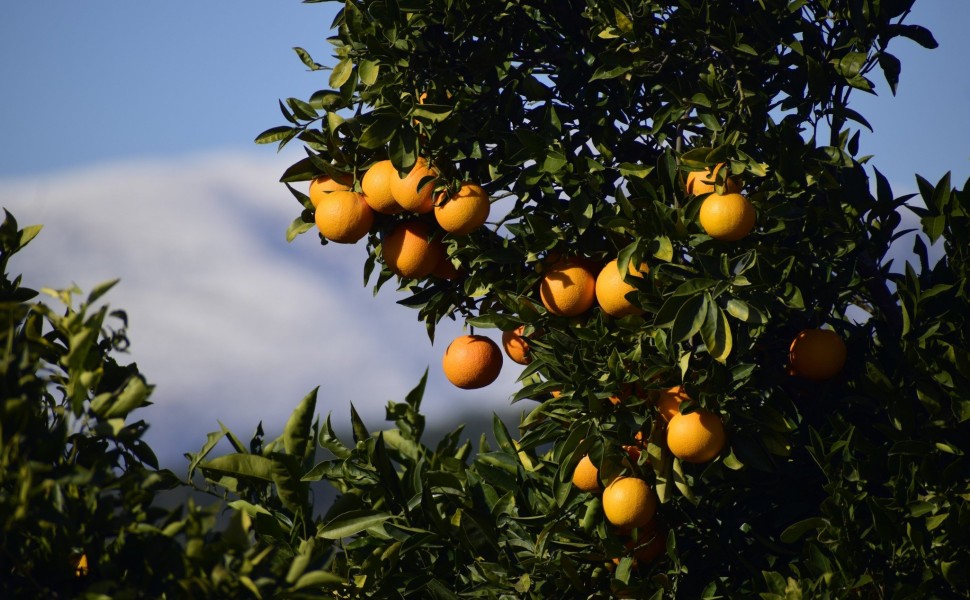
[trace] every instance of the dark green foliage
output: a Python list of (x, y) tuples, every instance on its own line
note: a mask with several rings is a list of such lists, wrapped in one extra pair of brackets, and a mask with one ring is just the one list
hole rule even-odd
[[(59, 315), (6, 275), (0, 287), (3, 330), (0, 492), (0, 593), (19, 596), (433, 598), (964, 598), (970, 593), (970, 469), (966, 457), (970, 435), (970, 249), (970, 182), (956, 190), (947, 176), (935, 185), (917, 176), (920, 198), (895, 196), (887, 179), (857, 153), (865, 118), (850, 108), (849, 94), (899, 86), (901, 67), (888, 48), (896, 37), (935, 47), (931, 33), (906, 22), (911, 0), (528, 1), (349, 0), (336, 17), (335, 63), (324, 91), (279, 102), (287, 124), (263, 132), (257, 142), (304, 142), (308, 156), (283, 173), (286, 184), (347, 172), (358, 182), (369, 164), (388, 157), (404, 172), (420, 154), (442, 169), (442, 190), (466, 179), (481, 183), (497, 201), (488, 226), (463, 237), (442, 236), (463, 275), (455, 280), (398, 281), (429, 331), (445, 316), (504, 330), (525, 324), (533, 358), (512, 401), (539, 401), (512, 432), (496, 418), (491, 436), (472, 446), (455, 430), (433, 448), (422, 442), (424, 380), (401, 402), (388, 404), (386, 429), (371, 431), (351, 405), (351, 439), (339, 440), (329, 420), (316, 419), (317, 390), (302, 400), (277, 439), (266, 440), (260, 425), (248, 445), (223, 427), (188, 457), (189, 483), (159, 469), (131, 412), (147, 404), (151, 388), (135, 367), (115, 359), (126, 346), (124, 315), (95, 304), (110, 282), (75, 306), (76, 290), (52, 292), (67, 308)], [(547, 313), (535, 292), (546, 267), (559, 256), (577, 256), (588, 264), (647, 262), (649, 277), (631, 280), (644, 315), (614, 319), (595, 308), (576, 320)], [(634, 564), (626, 544), (634, 540), (605, 521), (599, 496), (578, 492), (570, 482), (574, 466), (588, 453), (604, 481), (621, 474), (645, 478), (657, 493), (667, 552), (650, 563)], [(683, 410), (705, 407), (724, 418), (729, 446), (710, 464), (688, 464), (671, 455), (652, 400), (655, 392), (681, 383), (693, 399)], [(719, 163), (741, 183), (758, 214), (756, 231), (736, 244), (710, 239), (696, 222), (702, 198), (684, 192), (687, 173)], [(799, 330), (826, 325), (846, 340), (849, 359), (840, 375), (815, 383), (787, 373), (788, 346)], [(164, 511), (154, 501), (162, 490), (189, 486), (198, 473), (223, 501), (207, 512), (191, 504)], [(378, 271), (374, 290), (393, 278), (379, 257), (382, 234), (400, 219), (434, 216), (380, 216), (366, 243), (365, 283)], [(0, 228), (0, 267), (38, 232), (8, 218)], [(914, 263), (893, 264), (907, 211), (919, 217)], [(290, 187), (301, 206), (287, 237), (312, 229), (313, 214), (305, 194)], [(323, 69), (307, 51), (296, 52), (311, 72)], [(639, 433), (644, 441), (638, 459), (625, 449)], [(323, 485), (340, 493), (331, 505), (322, 507)], [(81, 553), (91, 562), (89, 574), (74, 575)]]
[[(5, 270), (0, 286), (0, 340), (4, 349), (0, 363), (0, 598), (86, 598), (235, 597), (257, 590), (257, 575), (276, 573), (268, 568), (269, 549), (255, 547), (245, 515), (236, 514), (222, 530), (215, 528), (219, 506), (202, 510), (191, 501), (169, 510), (158, 503), (165, 491), (189, 489), (169, 470), (160, 470), (154, 453), (142, 438), (148, 424), (130, 417), (134, 411), (148, 405), (152, 389), (134, 364), (119, 363), (119, 356), (127, 347), (125, 314), (96, 303), (116, 282), (105, 283), (77, 302), (78, 290), (42, 290), (62, 307), (30, 301), (39, 294), (6, 275), (7, 261), (39, 232), (40, 226), (21, 228), (8, 212), (0, 228), (0, 264)], [(285, 589), (281, 575), (269, 577), (274, 589)]]
[[(389, 157), (404, 173), (420, 154), (437, 164), (445, 188), (465, 179), (480, 182), (497, 201), (488, 226), (464, 237), (444, 236), (452, 260), (464, 268), (457, 281), (400, 281), (431, 334), (441, 317), (458, 318), (475, 327), (528, 327), (533, 357), (514, 400), (542, 401), (520, 424), (520, 448), (555, 468), (555, 478), (525, 471), (521, 485), (543, 485), (551, 501), (546, 535), (563, 543), (552, 569), (575, 574), (578, 588), (593, 583), (603, 594), (629, 583), (639, 595), (906, 598), (965, 594), (966, 544), (959, 531), (969, 475), (963, 457), (967, 433), (966, 340), (966, 199), (946, 178), (936, 186), (918, 179), (925, 206), (892, 193), (888, 180), (858, 154), (859, 138), (871, 124), (850, 106), (851, 92), (896, 91), (902, 69), (890, 49), (901, 37), (931, 49), (937, 44), (927, 29), (905, 23), (912, 1), (707, 0), (703, 2), (598, 0), (558, 2), (345, 1), (334, 22), (335, 65), (326, 88), (302, 104), (290, 99), (282, 106), (289, 125), (269, 131), (257, 141), (304, 141), (308, 156), (282, 175), (287, 183), (342, 171), (359, 178), (373, 161)], [(662, 504), (659, 518), (674, 531), (670, 560), (632, 573), (624, 562), (613, 575), (601, 573), (603, 530), (578, 536), (558, 523), (559, 511), (575, 498), (568, 483), (572, 467), (587, 452), (607, 472), (633, 471), (654, 484)], [(629, 262), (650, 264), (649, 278), (633, 282), (644, 315), (615, 320), (596, 309), (573, 321), (551, 316), (535, 293), (546, 264), (558, 256), (578, 256), (596, 266), (618, 256), (622, 273)], [(729, 450), (708, 466), (683, 465), (669, 453), (649, 402), (653, 391), (682, 383), (697, 404), (722, 415), (729, 431)], [(687, 173), (724, 162), (757, 211), (757, 229), (738, 243), (714, 241), (696, 223), (702, 199), (684, 192)], [(787, 374), (788, 344), (802, 328), (831, 327), (848, 343), (849, 362), (839, 377), (817, 384)], [(903, 234), (902, 214), (917, 212), (924, 230), (915, 243), (919, 266), (892, 269), (890, 250)], [(382, 232), (404, 216), (380, 217), (368, 243), (365, 280), (379, 264)], [(640, 431), (654, 467), (623, 465), (623, 450)], [(532, 586), (549, 585), (531, 562), (520, 562), (509, 583), (528, 572)], [(942, 236), (947, 257), (933, 266), (925, 246)], [(482, 465), (488, 482), (511, 481), (502, 470)], [(585, 522), (603, 521), (594, 504)], [(384, 268), (374, 290), (392, 277)], [(316, 65), (302, 49), (299, 56), (313, 70)], [(469, 592), (467, 581), (451, 590)]]

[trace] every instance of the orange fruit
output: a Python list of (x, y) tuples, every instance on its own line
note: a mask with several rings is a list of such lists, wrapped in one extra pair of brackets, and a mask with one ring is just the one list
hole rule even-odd
[[(625, 544), (628, 552), (632, 551), (632, 558), (635, 566), (651, 562), (655, 560), (666, 552), (666, 543), (667, 535), (665, 529), (656, 524), (656, 519), (653, 519), (644, 527), (642, 532), (635, 541), (631, 540)], [(612, 560), (617, 565), (620, 561), (619, 557)]]
[(490, 210), (490, 204), (488, 195), (481, 186), (468, 182), (464, 182), (456, 193), (446, 200), (444, 193), (440, 194), (434, 209), (435, 218), (443, 229), (455, 235), (466, 235), (484, 224), (488, 217)]
[[(643, 309), (635, 305), (626, 298), (626, 294), (635, 291), (635, 287), (623, 280), (618, 265), (618, 260), (614, 259), (605, 265), (596, 277), (595, 286), (595, 294), (597, 302), (604, 312), (614, 317), (619, 317), (644, 313)], [(642, 278), (643, 274), (649, 272), (647, 265), (643, 264), (637, 270), (631, 262), (629, 268), (629, 274), (635, 277)]]
[(671, 418), (667, 427), (667, 445), (673, 455), (685, 462), (696, 463), (708, 462), (719, 454), (726, 444), (726, 434), (720, 417), (712, 412), (702, 409), (686, 414), (676, 414)]
[(444, 353), (442, 365), (444, 373), (449, 381), (456, 386), (463, 389), (477, 389), (488, 385), (494, 381), (500, 373), (503, 361), (502, 354), (497, 344), (488, 337), (477, 335), (464, 335), (453, 340)]
[(361, 188), (366, 202), (374, 211), (384, 214), (394, 214), (402, 212), (403, 208), (395, 201), (391, 192), (391, 183), (399, 178), (397, 171), (390, 160), (382, 160), (372, 165), (365, 173), (362, 179)]
[(745, 237), (754, 229), (756, 220), (755, 209), (745, 197), (738, 193), (733, 193), (721, 195), (715, 193), (708, 196), (702, 203), (699, 214), (700, 224), (707, 234), (716, 239), (724, 241), (737, 241)]
[(671, 418), (680, 413), (680, 404), (691, 399), (682, 386), (675, 386), (660, 392), (657, 401), (658, 410), (661, 416), (664, 420), (669, 422)]
[[(696, 171), (692, 171), (688, 173), (686, 181), (686, 190), (688, 194), (699, 195), (716, 192), (715, 185), (716, 177), (720, 169), (724, 167), (724, 163), (720, 163), (714, 167), (706, 170)], [(736, 179), (727, 176), (724, 183), (725, 193), (740, 193), (741, 187)]]
[(540, 284), (540, 297), (547, 310), (554, 315), (570, 317), (579, 315), (591, 308), (595, 300), (595, 276), (588, 268), (573, 260), (558, 263), (547, 270)]
[(597, 492), (601, 490), (601, 485), (598, 476), (598, 470), (587, 454), (576, 465), (572, 478), (573, 485), (583, 492)]
[(614, 525), (626, 529), (630, 529), (643, 526), (650, 522), (654, 515), (657, 501), (649, 485), (642, 479), (631, 477), (618, 477), (611, 482), (603, 492), (602, 501), (603, 509), (607, 519)]
[(799, 333), (791, 343), (789, 355), (789, 364), (793, 373), (812, 380), (819, 381), (833, 377), (841, 371), (846, 361), (847, 351), (845, 344), (835, 331), (824, 329), (807, 329)]
[(425, 223), (418, 221), (407, 221), (399, 224), (384, 238), (382, 245), (382, 255), (385, 263), (392, 272), (403, 278), (422, 278), (427, 276), (444, 260), (446, 251), (444, 245), (438, 240), (432, 240), (430, 227)]
[(418, 186), (422, 180), (430, 176), (437, 176), (437, 171), (428, 165), (428, 161), (424, 157), (419, 157), (408, 175), (404, 179), (396, 175), (390, 180), (390, 192), (395, 202), (406, 210), (422, 214), (429, 212), (433, 209), (433, 196), (434, 181), (429, 181), (418, 191)]
[(315, 210), (315, 222), (317, 227), (326, 239), (339, 243), (355, 243), (366, 235), (373, 224), (374, 217), (371, 209), (364, 201), (360, 194), (349, 191), (334, 191), (321, 196)]
[(524, 326), (520, 326), (513, 330), (503, 332), (502, 337), (502, 344), (506, 354), (510, 359), (519, 364), (526, 365), (532, 361), (529, 355), (530, 348), (528, 343), (522, 336), (524, 330)]
[(316, 178), (310, 182), (308, 195), (314, 208), (317, 207), (321, 199), (325, 194), (336, 191), (351, 191), (352, 179), (349, 175), (341, 176), (335, 179), (325, 175)]

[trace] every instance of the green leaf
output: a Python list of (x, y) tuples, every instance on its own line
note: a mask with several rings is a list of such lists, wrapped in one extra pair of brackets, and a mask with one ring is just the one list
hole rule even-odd
[(185, 455), (190, 461), (188, 473), (190, 479), (198, 466), (218, 443), (222, 439), (223, 435), (221, 431), (217, 432), (211, 432), (207, 434), (207, 439), (205, 443), (198, 453), (194, 454), (188, 453)]
[(153, 390), (153, 386), (148, 385), (141, 376), (134, 376), (127, 383), (121, 393), (117, 395), (105, 394), (99, 395), (92, 403), (91, 408), (93, 412), (103, 419), (125, 418), (131, 412), (136, 409), (150, 404), (147, 400)]
[(322, 570), (318, 570), (305, 573), (294, 583), (293, 589), (298, 590), (313, 587), (332, 587), (336, 585), (342, 585), (347, 583), (346, 579), (338, 574)]
[(939, 46), (938, 42), (930, 31), (924, 27), (916, 25), (903, 24), (905, 25), (897, 25), (892, 28), (893, 33), (910, 39), (927, 49), (934, 49)]
[(925, 518), (926, 525), (927, 531), (932, 531), (939, 527), (949, 517), (949, 513), (943, 513), (935, 515)]
[(784, 543), (793, 544), (810, 532), (817, 530), (823, 529), (828, 526), (827, 520), (819, 517), (812, 517), (794, 523), (788, 527), (781, 533), (780, 538)]
[(736, 298), (732, 298), (726, 303), (725, 307), (728, 314), (741, 321), (750, 324), (759, 325), (767, 323), (767, 318), (761, 311), (745, 302)]
[(699, 331), (707, 315), (707, 299), (706, 295), (698, 295), (690, 298), (681, 306), (673, 323), (671, 334), (671, 339), (676, 342), (681, 342), (687, 340)]
[(359, 138), (358, 143), (362, 148), (373, 149), (379, 148), (385, 145), (393, 136), (399, 125), (399, 120), (395, 117), (388, 115), (382, 115), (376, 117), (366, 128)]
[(305, 65), (312, 71), (322, 70), (323, 66), (313, 61), (310, 55), (307, 51), (300, 47), (294, 47), (293, 49), (299, 57), (303, 63)]
[(348, 81), (352, 73), (353, 67), (352, 61), (348, 58), (344, 58), (335, 66), (329, 78), (329, 86), (332, 88), (339, 88)]
[[(42, 229), (43, 225), (31, 225), (23, 228), (20, 232), (20, 238), (18, 242), (18, 250), (22, 249), (34, 239), (39, 234)], [(6, 215), (10, 215), (9, 211)]]
[(291, 512), (306, 514), (310, 509), (308, 498), (309, 486), (301, 480), (300, 458), (292, 455), (274, 452), (269, 455), (272, 462), (272, 478), (276, 487), (277, 495), (284, 507)]
[(671, 262), (673, 259), (673, 246), (669, 238), (665, 236), (659, 236), (650, 242), (649, 246), (651, 255), (665, 262)]
[(613, 66), (603, 65), (598, 67), (594, 73), (590, 78), (590, 82), (598, 80), (613, 79), (619, 77), (628, 73), (632, 68), (628, 65)]
[(436, 123), (444, 120), (453, 112), (454, 107), (446, 105), (428, 104), (422, 104), (414, 107), (411, 113), (411, 117)]
[(287, 99), (287, 104), (291, 109), (295, 116), (305, 121), (311, 121), (317, 119), (319, 115), (317, 113), (315, 108), (308, 103), (299, 99), (291, 97)]
[(370, 60), (362, 60), (358, 65), (358, 73), (361, 82), (368, 86), (371, 86), (375, 84), (378, 78), (380, 68), (380, 64), (378, 62)]
[(242, 454), (236, 453), (215, 458), (201, 465), (202, 470), (223, 473), (236, 477), (245, 477), (259, 479), (269, 482), (273, 482), (273, 461), (267, 457), (251, 454)]
[(286, 233), (286, 241), (290, 243), (298, 236), (314, 228), (316, 224), (305, 222), (301, 216), (296, 218), (288, 227)]
[(351, 404), (351, 421), (353, 434), (355, 442), (359, 442), (370, 437), (370, 435), (366, 427), (352, 403)]
[(625, 33), (630, 33), (633, 29), (633, 23), (630, 18), (616, 7), (614, 7), (614, 17), (617, 29)]
[(329, 451), (335, 456), (342, 459), (349, 457), (351, 452), (339, 439), (336, 435), (332, 427), (331, 420), (331, 416), (328, 414), (326, 421), (320, 429), (318, 436), (318, 444), (323, 448)]
[(838, 63), (837, 68), (838, 72), (845, 78), (850, 79), (857, 77), (860, 73), (867, 59), (867, 54), (855, 52), (850, 52), (841, 58)]
[(655, 167), (626, 162), (624, 162), (619, 164), (619, 170), (620, 174), (626, 177), (634, 177), (644, 179), (654, 170)]
[(682, 283), (672, 294), (672, 296), (692, 296), (697, 294), (702, 291), (707, 290), (717, 285), (718, 281), (713, 279), (701, 278), (693, 278)]
[(311, 428), (315, 410), (317, 395), (319, 388), (314, 388), (307, 396), (303, 398), (286, 423), (283, 433), (283, 444), (286, 452), (302, 461), (308, 449), (312, 436)]
[(725, 314), (708, 294), (707, 299), (707, 315), (701, 328), (701, 334), (708, 352), (718, 362), (725, 363), (727, 358), (730, 354), (733, 346), (733, 336)]
[(393, 516), (389, 513), (362, 509), (341, 514), (324, 525), (320, 526), (317, 533), (318, 537), (335, 540), (353, 536), (367, 529), (381, 524)]
[(88, 295), (86, 302), (86, 304), (91, 305), (95, 303), (99, 299), (114, 287), (120, 280), (118, 279), (112, 279), (95, 286)]
[(415, 412), (419, 411), (425, 390), (428, 376), (428, 369), (426, 368), (418, 384), (409, 392), (405, 398), (405, 403), (409, 405)]

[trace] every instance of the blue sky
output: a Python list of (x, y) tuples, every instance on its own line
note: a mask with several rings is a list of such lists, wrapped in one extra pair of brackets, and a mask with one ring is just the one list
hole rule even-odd
[[(284, 422), (290, 410), (311, 387), (323, 385), (320, 411), (333, 410), (336, 421), (345, 421), (350, 401), (376, 426), (388, 399), (400, 399), (430, 366), (429, 422), (445, 424), (461, 409), (496, 410), (510, 417), (521, 408), (507, 405), (519, 368), (508, 362), (498, 383), (478, 392), (460, 392), (445, 382), (438, 365), (445, 344), (461, 327), (447, 325), (432, 348), (412, 311), (396, 305), (390, 288), (375, 297), (361, 283), (363, 249), (329, 246), (322, 252), (310, 235), (286, 245), (282, 234), (298, 210), (277, 179), (284, 168), (301, 154), (296, 145), (279, 157), (273, 148), (251, 144), (258, 132), (282, 123), (276, 100), (290, 96), (305, 98), (326, 84), (327, 72), (309, 73), (290, 48), (302, 45), (321, 63), (333, 64), (326, 39), (336, 4), (303, 4), (295, 0), (173, 0), (161, 3), (103, 0), (97, 2), (8, 0), (0, 5), (0, 198), (23, 223), (45, 223), (45, 231), (13, 266), (27, 272), (29, 284), (62, 287), (75, 282), (85, 288), (118, 275), (123, 281), (107, 299), (130, 313), (133, 357), (156, 385), (156, 406), (141, 415), (153, 423), (149, 441), (172, 454), (198, 447), (220, 419), (244, 436), (262, 419), (270, 430)], [(933, 52), (901, 39), (891, 48), (904, 62), (899, 95), (857, 96), (855, 106), (875, 126), (876, 134), (864, 132), (863, 149), (891, 181), (897, 194), (915, 190), (914, 172), (935, 181), (949, 169), (959, 185), (970, 176), (970, 78), (965, 77), (970, 41), (963, 30), (970, 21), (970, 3), (963, 0), (921, 0), (909, 21), (930, 27), (942, 46)]]

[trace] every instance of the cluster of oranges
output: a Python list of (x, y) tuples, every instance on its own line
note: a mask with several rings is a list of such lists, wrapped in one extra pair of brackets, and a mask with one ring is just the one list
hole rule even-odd
[(444, 245), (434, 233), (430, 224), (416, 216), (433, 212), (435, 221), (444, 232), (456, 236), (467, 235), (485, 223), (490, 211), (489, 196), (478, 184), (464, 181), (454, 193), (440, 192), (436, 198), (434, 193), (439, 173), (423, 158), (419, 158), (405, 178), (401, 178), (390, 160), (379, 161), (367, 169), (361, 180), (361, 192), (353, 191), (351, 178), (335, 179), (325, 176), (313, 180), (310, 185), (309, 198), (315, 209), (315, 222), (321, 234), (328, 240), (339, 243), (355, 243), (368, 234), (374, 226), (374, 213), (392, 215), (406, 212), (414, 214), (416, 218), (399, 221), (382, 240), (382, 259), (391, 271), (403, 278), (421, 278), (433, 275), (448, 279), (457, 276), (457, 270), (447, 259)]
[[(623, 535), (636, 528), (638, 536), (627, 545), (635, 562), (649, 562), (661, 555), (665, 547), (665, 529), (654, 519), (657, 501), (647, 481), (636, 477), (620, 476), (603, 487), (598, 468), (586, 454), (575, 465), (572, 480), (573, 485), (582, 492), (602, 494), (602, 504), (605, 517)], [(668, 451), (682, 461), (695, 464), (709, 462), (720, 454), (726, 445), (727, 438), (722, 419), (714, 412), (701, 408), (681, 413), (682, 405), (691, 403), (691, 399), (682, 385), (657, 392), (652, 403), (656, 408), (658, 426), (664, 428), (664, 437)], [(847, 348), (839, 335), (834, 331), (826, 329), (805, 329), (795, 336), (789, 348), (789, 374), (820, 382), (833, 378), (840, 373), (847, 359)], [(635, 445), (623, 446), (630, 459), (637, 463), (644, 434), (638, 432)]]
[[(398, 221), (382, 240), (380, 253), (387, 268), (402, 278), (438, 277), (452, 280), (459, 272), (447, 258), (445, 247), (429, 220), (418, 216), (433, 212), (439, 229), (453, 236), (465, 236), (484, 224), (491, 210), (488, 195), (480, 186), (466, 181), (452, 194), (434, 194), (439, 173), (421, 157), (405, 177), (401, 177), (389, 159), (377, 162), (364, 173), (359, 193), (352, 190), (353, 180), (321, 177), (311, 183), (309, 197), (316, 210), (316, 224), (323, 236), (337, 243), (354, 243), (369, 233), (374, 226), (374, 214), (414, 213), (414, 218)], [(579, 317), (597, 304), (605, 314), (618, 318), (645, 312), (627, 297), (637, 288), (627, 280), (644, 278), (649, 272), (649, 265), (629, 263), (626, 278), (615, 258), (600, 268), (587, 258), (557, 258), (542, 265), (543, 273), (537, 294), (549, 314), (561, 317)], [(634, 534), (626, 546), (635, 561), (648, 562), (664, 552), (666, 531), (654, 518), (658, 501), (647, 480), (625, 474), (602, 485), (599, 470), (587, 454), (575, 466), (571, 483), (582, 492), (601, 494), (605, 518), (623, 534)], [(681, 413), (682, 405), (693, 403), (682, 385), (656, 391), (652, 402), (670, 454), (687, 463), (706, 463), (720, 455), (728, 439), (721, 419), (716, 413), (699, 407)], [(686, 193), (703, 197), (698, 219), (703, 230), (714, 239), (736, 243), (755, 229), (755, 211), (735, 178), (719, 175), (723, 163), (709, 170), (690, 172), (686, 180)], [(473, 334), (456, 337), (444, 352), (442, 367), (448, 380), (461, 389), (486, 387), (498, 377), (504, 360), (501, 348), (488, 337)], [(789, 350), (789, 373), (819, 382), (837, 375), (846, 361), (846, 348), (838, 334), (831, 330), (812, 329), (799, 332)], [(502, 334), (502, 347), (512, 361), (525, 365), (532, 361), (524, 325)], [(632, 463), (639, 462), (644, 435), (639, 433), (635, 444), (623, 447)], [(620, 395), (611, 398), (613, 405), (622, 403)]]
[[(584, 258), (569, 258), (556, 261), (546, 269), (539, 286), (539, 297), (549, 314), (564, 317), (577, 317), (597, 305), (608, 315), (618, 318), (645, 312), (626, 297), (637, 288), (625, 279), (615, 258), (598, 270), (592, 261)], [(725, 166), (721, 164), (707, 171), (689, 172), (686, 182), (687, 192), (696, 196), (707, 195), (702, 204), (699, 216), (701, 227), (713, 238), (725, 241), (737, 241), (748, 235), (755, 226), (755, 211), (751, 204), (740, 192), (741, 188), (736, 179), (728, 177), (721, 183), (724, 194), (718, 193), (718, 173)], [(467, 388), (481, 387), (494, 381), (501, 369), (502, 357), (496, 344), (484, 336), (467, 335), (456, 339), (448, 349), (443, 360), (444, 371), (449, 380), (458, 387)], [(507, 356), (517, 363), (528, 364), (528, 343), (522, 336), (521, 328), (503, 333), (502, 340)], [(629, 263), (628, 277), (641, 279), (650, 272), (648, 265)]]

